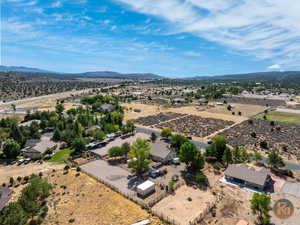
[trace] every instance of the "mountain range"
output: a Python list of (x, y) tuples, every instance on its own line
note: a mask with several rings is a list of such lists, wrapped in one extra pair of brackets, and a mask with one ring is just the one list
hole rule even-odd
[[(0, 71), (12, 71), (17, 72), (20, 76), (40, 76), (58, 78), (64, 79), (85, 78), (94, 78), (127, 79), (165, 79), (169, 78), (158, 75), (150, 73), (122, 73), (110, 71), (96, 71), (80, 73), (62, 73), (54, 72), (36, 68), (25, 67), (19, 66), (0, 66)], [(213, 76), (198, 76), (186, 78), (178, 78), (184, 80), (207, 80), (219, 82), (226, 81), (241, 81), (264, 82), (272, 82), (270, 83), (279, 82), (285, 83), (287, 82), (300, 84), (300, 71), (286, 71), (282, 72), (274, 71), (268, 72), (261, 72), (238, 74), (233, 74)]]
[(45, 76), (59, 78), (102, 78), (123, 79), (161, 79), (165, 77), (162, 77), (162, 76), (150, 73), (121, 73), (110, 71), (96, 71), (80, 73), (62, 73), (54, 72), (36, 68), (25, 67), (21, 66), (0, 66), (0, 71), (6, 72), (10, 71), (19, 72), (21, 76), (26, 74), (24, 73), (31, 73), (27, 75), (30, 76)]

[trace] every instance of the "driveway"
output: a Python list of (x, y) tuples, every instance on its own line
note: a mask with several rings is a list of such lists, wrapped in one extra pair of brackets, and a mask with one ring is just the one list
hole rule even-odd
[(283, 193), (292, 195), (300, 199), (300, 183), (296, 182), (285, 182), (282, 187), (280, 191), (280, 193)]
[(104, 183), (105, 183), (119, 190), (119, 191), (128, 195), (133, 195), (136, 193), (132, 190), (128, 189), (127, 185), (128, 181), (127, 176), (131, 173), (125, 170), (120, 167), (111, 165), (106, 161), (102, 160), (96, 160), (89, 163), (85, 164), (81, 166), (81, 169), (88, 174)]

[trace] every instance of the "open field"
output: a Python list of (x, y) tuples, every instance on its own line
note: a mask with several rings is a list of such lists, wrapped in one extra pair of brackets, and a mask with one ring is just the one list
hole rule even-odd
[(64, 150), (61, 150), (55, 153), (48, 161), (49, 162), (64, 162), (74, 150), (66, 149), (62, 149)]
[[(300, 125), (300, 114), (290, 113), (286, 112), (270, 111), (266, 114), (266, 116), (267, 120), (279, 122), (283, 122), (292, 123)], [(255, 117), (262, 120), (265, 114), (260, 114)]]
[(140, 114), (133, 111), (127, 111), (125, 114), (125, 120), (137, 119), (137, 118), (151, 115), (155, 115), (160, 113), (169, 112), (194, 115), (200, 116), (206, 118), (212, 118), (219, 119), (236, 122), (240, 122), (245, 120), (248, 119), (247, 117), (235, 115), (229, 115), (218, 113), (214, 113), (206, 111), (201, 111), (197, 109), (197, 106), (187, 106), (175, 108), (166, 107), (162, 106), (154, 105), (150, 105), (138, 103), (127, 103), (121, 105), (127, 108), (137, 109), (141, 110)]
[(46, 225), (61, 224), (59, 225), (69, 224), (70, 219), (75, 221), (71, 224), (78, 225), (128, 225), (146, 219), (150, 219), (152, 225), (159, 225), (164, 224), (157, 218), (155, 218), (150, 215), (138, 205), (118, 194), (99, 182), (82, 173), (78, 176), (75, 171), (71, 171), (67, 174), (63, 175), (62, 171), (58, 171), (48, 178), (49, 182), (54, 185), (54, 193), (49, 198), (49, 212), (43, 224)]
[[(153, 210), (160, 215), (171, 218), (171, 221), (174, 220), (174, 224), (187, 225), (189, 224), (189, 221), (194, 221), (199, 215), (203, 213), (205, 214), (214, 203), (215, 199), (213, 194), (208, 191), (202, 191), (198, 189), (193, 189), (195, 188), (187, 186), (183, 186), (176, 190), (174, 195), (170, 195), (162, 200), (153, 207)], [(187, 200), (191, 197), (191, 201)]]
[(230, 104), (233, 108), (231, 111), (227, 110), (227, 104), (221, 105), (216, 105), (215, 107), (205, 110), (208, 112), (215, 113), (219, 114), (232, 115), (232, 112), (235, 112), (235, 115), (238, 115), (238, 111), (239, 112), (243, 113), (241, 115), (245, 117), (251, 117), (259, 113), (263, 112), (266, 108), (265, 106), (258, 105), (246, 104), (232, 103), (234, 104)]

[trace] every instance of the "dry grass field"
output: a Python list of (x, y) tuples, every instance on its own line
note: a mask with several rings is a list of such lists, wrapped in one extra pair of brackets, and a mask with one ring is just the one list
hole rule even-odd
[(138, 205), (120, 195), (92, 178), (82, 173), (78, 176), (76, 171), (69, 171), (69, 173), (64, 176), (62, 171), (58, 171), (48, 178), (49, 182), (54, 185), (54, 193), (49, 198), (48, 202), (50, 202), (48, 214), (43, 224), (46, 225), (61, 225), (70, 224), (70, 220), (75, 225), (128, 225), (146, 219), (150, 219), (152, 225), (157, 225), (164, 224), (157, 218), (155, 218), (150, 215)]
[(247, 118), (248, 117), (240, 116), (236, 115), (234, 116), (230, 114), (215, 113), (207, 111), (199, 111), (196, 106), (187, 106), (175, 108), (159, 106), (157, 105), (149, 105), (138, 103), (127, 103), (121, 105), (125, 107), (133, 109), (139, 109), (141, 110), (140, 114), (133, 111), (127, 111), (125, 115), (125, 120), (133, 119), (137, 119), (139, 117), (143, 117), (157, 114), (161, 112), (169, 112), (180, 113), (184, 114), (197, 115), (206, 118), (212, 118), (219, 119), (236, 122), (240, 122), (246, 120)]
[(259, 113), (263, 112), (266, 108), (266, 107), (259, 105), (244, 104), (232, 103), (234, 104), (230, 104), (233, 108), (231, 111), (227, 110), (227, 105), (218, 105), (213, 108), (205, 110), (208, 112), (215, 113), (219, 114), (232, 115), (232, 112), (235, 112), (236, 116), (238, 116), (238, 112), (241, 112), (243, 117), (251, 117)]

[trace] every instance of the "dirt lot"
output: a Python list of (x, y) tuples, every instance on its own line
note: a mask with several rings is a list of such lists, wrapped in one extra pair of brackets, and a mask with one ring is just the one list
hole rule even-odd
[(132, 103), (128, 104), (122, 104), (122, 106), (124, 106), (128, 108), (136, 109), (140, 109), (141, 110), (140, 114), (130, 110), (125, 113), (125, 120), (133, 119), (137, 119), (139, 117), (143, 117), (157, 114), (161, 112), (172, 112), (186, 114), (197, 115), (206, 118), (212, 118), (226, 120), (235, 122), (239, 122), (243, 121), (247, 119), (247, 117), (235, 115), (236, 116), (230, 115), (232, 114), (228, 115), (220, 113), (214, 113), (206, 111), (201, 111), (197, 109), (197, 106), (187, 106), (175, 108), (169, 108), (161, 106), (155, 105), (149, 105), (138, 103)]
[(250, 201), (253, 193), (249, 191), (240, 189), (239, 187), (229, 186), (231, 185), (225, 185), (219, 182), (213, 187), (212, 192), (216, 193), (219, 199), (218, 204), (217, 202), (215, 210), (216, 214), (215, 217), (209, 212), (204, 219), (200, 224), (203, 225), (235, 225), (238, 221), (242, 219), (247, 221), (250, 225), (254, 225), (255, 219), (255, 215), (254, 217), (251, 213)]
[[(176, 190), (175, 195), (171, 195), (161, 201), (154, 206), (153, 209), (155, 211), (159, 214), (161, 214), (174, 220), (175, 224), (179, 224), (184, 225), (189, 224), (189, 221), (191, 221), (207, 210), (209, 204), (212, 204), (215, 200), (215, 199), (211, 192), (207, 191), (202, 191), (198, 189), (193, 189), (195, 188), (187, 186), (183, 186)], [(190, 201), (188, 200), (189, 196), (192, 200)]]
[(4, 182), (8, 182), (10, 177), (12, 177), (16, 178), (19, 176), (28, 176), (34, 173), (37, 174), (40, 172), (45, 173), (51, 172), (54, 169), (61, 169), (65, 166), (64, 164), (48, 163), (44, 162), (43, 164), (34, 163), (30, 163), (26, 165), (19, 165), (21, 166), (14, 165), (4, 166), (0, 166), (0, 175), (1, 173), (0, 180), (0, 185)]
[(243, 117), (251, 117), (259, 113), (263, 112), (266, 108), (266, 107), (258, 105), (244, 104), (232, 103), (234, 104), (230, 104), (233, 108), (231, 111), (227, 110), (227, 105), (222, 105), (216, 106), (213, 108), (205, 110), (208, 112), (215, 113), (219, 114), (232, 115), (232, 111), (233, 113), (234, 111), (237, 116), (239, 111), (241, 112)]
[(151, 216), (138, 205), (118, 194), (99, 182), (82, 173), (76, 177), (76, 171), (70, 171), (67, 175), (63, 175), (61, 170), (49, 178), (50, 183), (54, 184), (54, 194), (51, 195), (49, 199), (50, 205), (48, 215), (43, 225), (51, 225), (55, 224), (60, 225), (69, 224), (70, 219), (74, 219), (73, 225), (87, 225), (127, 225), (146, 219), (151, 219), (151, 225), (158, 225), (163, 224), (159, 219)]

